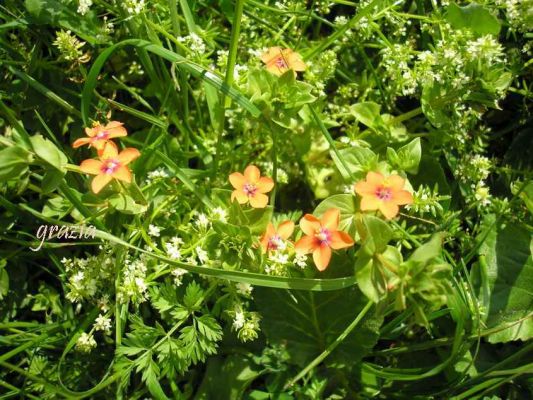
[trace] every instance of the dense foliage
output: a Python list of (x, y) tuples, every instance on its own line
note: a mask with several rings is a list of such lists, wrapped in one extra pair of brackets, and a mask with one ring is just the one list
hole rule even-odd
[(533, 155), (532, 108), (533, 0), (486, 0), (453, 2), (446, 0), (278, 0), (4, 0), (0, 5), (0, 383), (2, 398), (187, 399), (533, 399)]

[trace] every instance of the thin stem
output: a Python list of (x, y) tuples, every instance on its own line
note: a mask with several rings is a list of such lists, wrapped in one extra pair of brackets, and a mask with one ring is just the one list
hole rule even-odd
[(302, 378), (309, 372), (323, 361), (329, 355), (334, 351), (339, 344), (343, 342), (346, 337), (348, 336), (364, 317), (370, 309), (374, 303), (371, 301), (369, 301), (352, 322), (337, 338), (337, 339), (328, 346), (326, 350), (325, 350), (303, 369), (297, 376), (290, 380), (286, 387), (287, 388), (293, 385)]
[[(224, 81), (224, 85), (228, 87), (232, 85), (234, 77), (234, 70), (236, 61), (242, 14), (243, 12), (244, 0), (237, 0), (236, 3), (232, 31), (231, 33), (230, 46)], [(225, 113), (226, 109), (231, 103), (231, 99), (226, 97), (225, 91), (222, 91), (220, 99), (220, 108), (218, 132), (218, 136), (216, 148), (216, 152), (213, 163), (212, 175), (216, 174), (218, 169), (218, 165), (222, 150), (222, 144), (224, 132), (225, 118)]]

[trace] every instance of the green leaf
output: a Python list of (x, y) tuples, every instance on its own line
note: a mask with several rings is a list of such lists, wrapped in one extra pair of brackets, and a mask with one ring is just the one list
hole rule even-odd
[(381, 118), (380, 113), (381, 106), (379, 104), (372, 102), (362, 102), (353, 105), (350, 110), (358, 121), (370, 128), (376, 129), (381, 122)]
[(387, 157), (390, 162), (396, 167), (402, 170), (412, 174), (417, 174), (422, 155), (420, 138), (416, 138), (406, 145), (400, 148), (399, 148), (397, 152), (391, 148), (387, 148)]
[(490, 11), (481, 5), (474, 2), (462, 7), (461, 7), (454, 3), (450, 4), (447, 9), (446, 19), (454, 29), (462, 29), (466, 28), (479, 35), (485, 35), (487, 34), (498, 35), (500, 31), (501, 25), (497, 18), (490, 13)]
[(109, 204), (116, 210), (122, 213), (127, 214), (139, 214), (143, 213), (147, 210), (147, 206), (136, 203), (132, 197), (123, 193), (117, 193), (108, 198)]
[(521, 198), (528, 209), (530, 213), (533, 213), (533, 180), (526, 185), (526, 186), (520, 195), (520, 199)]
[(54, 0), (25, 0), (24, 4), (31, 18), (35, 23), (40, 24), (64, 28), (74, 32), (83, 39), (92, 44), (101, 43), (103, 39), (99, 39), (94, 33), (100, 30), (94, 13), (89, 13), (82, 17), (74, 9), (67, 6), (60, 1)]
[(207, 367), (203, 380), (195, 396), (194, 400), (208, 400), (217, 398), (231, 400), (238, 400), (243, 398), (243, 394), (246, 388), (262, 373), (253, 363), (250, 359), (242, 355), (237, 354), (233, 354), (226, 357), (213, 357), (208, 360)]
[(6, 270), (6, 261), (2, 259), (1, 261), (0, 259), (0, 300), (4, 299), (4, 297), (8, 294), (9, 290), (9, 276)]
[(31, 137), (31, 141), (33, 149), (37, 156), (59, 171), (65, 173), (65, 165), (67, 164), (68, 160), (64, 153), (59, 149), (57, 147), (54, 143), (40, 135), (36, 135)]
[(358, 285), (359, 288), (368, 299), (376, 303), (378, 303), (385, 292), (383, 283), (383, 279), (379, 275), (379, 270), (374, 264), (373, 258), (367, 255), (360, 253), (356, 258), (356, 262), (354, 267)]
[(377, 217), (365, 214), (360, 220), (361, 222), (358, 226), (359, 235), (361, 238), (361, 242), (362, 248), (368, 255), (372, 255), (376, 253), (380, 253), (384, 252), (393, 236), (393, 232), (388, 223)]
[(247, 220), (246, 225), (249, 229), (252, 234), (261, 234), (265, 231), (267, 226), (271, 219), (273, 214), (273, 206), (268, 206), (261, 209), (249, 209), (242, 211)]
[[(346, 328), (354, 319), (367, 303), (365, 298), (357, 288), (353, 288), (327, 293), (315, 293), (299, 291), (282, 291), (263, 288), (255, 288), (254, 293), (254, 298), (262, 317), (262, 327), (270, 345), (284, 345), (291, 356), (291, 361), (301, 366), (305, 365), (325, 350)], [(372, 349), (378, 338), (378, 332), (383, 319), (368, 313), (358, 326), (332, 353), (327, 360), (331, 362), (348, 363), (352, 365), (356, 363)]]
[(431, 260), (435, 258), (440, 256), (442, 251), (442, 245), (444, 234), (442, 233), (438, 233), (433, 235), (430, 241), (417, 248), (413, 254), (409, 257), (409, 261), (420, 263), (426, 263)]
[(51, 168), (46, 170), (45, 174), (41, 183), (41, 188), (43, 193), (46, 194), (50, 193), (56, 189), (60, 184), (63, 178), (64, 174), (63, 172), (56, 169)]
[(348, 148), (342, 149), (339, 152), (351, 175), (356, 179), (363, 179), (368, 171), (377, 169), (379, 158), (372, 150), (360, 147), (352, 147)]
[(486, 314), (485, 322), (488, 329), (503, 329), (488, 336), (488, 340), (492, 343), (497, 343), (518, 340), (524, 341), (533, 338), (533, 319), (531, 313), (533, 309), (533, 234), (527, 229), (516, 224), (509, 224), (505, 227), (495, 226), (495, 215), (490, 215), (484, 220), (481, 236), (488, 235), (478, 251), (480, 258), (479, 263), (473, 271), (474, 285), (480, 293), (480, 298), (485, 308)]
[(0, 180), (3, 181), (19, 177), (27, 172), (29, 163), (31, 162), (31, 154), (22, 148), (17, 146), (13, 146), (0, 150)]
[(336, 208), (340, 210), (340, 218), (339, 229), (348, 233), (353, 237), (355, 237), (356, 230), (355, 223), (355, 215), (356, 211), (355, 200), (355, 196), (350, 194), (337, 194), (339, 195), (334, 195), (324, 200), (315, 208), (314, 212), (315, 216), (319, 217), (331, 208)]

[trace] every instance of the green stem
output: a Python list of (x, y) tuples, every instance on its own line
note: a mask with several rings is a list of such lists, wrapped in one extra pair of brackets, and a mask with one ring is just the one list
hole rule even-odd
[[(237, 54), (241, 23), (242, 13), (243, 15), (244, 0), (237, 0), (236, 3), (232, 31), (231, 33), (230, 46), (224, 81), (224, 85), (227, 87), (231, 87), (233, 80)], [(231, 100), (227, 98), (225, 93), (223, 90), (220, 97), (220, 108), (217, 145), (216, 146), (216, 151), (213, 163), (212, 175), (214, 176), (218, 171), (218, 165), (221, 155), (225, 121), (225, 110), (231, 104)]]
[(369, 301), (352, 322), (337, 338), (337, 339), (328, 346), (326, 350), (325, 350), (310, 363), (295, 377), (286, 385), (286, 388), (292, 386), (314, 368), (318, 365), (330, 354), (335, 350), (338, 345), (344, 341), (347, 336), (348, 336), (364, 317), (370, 309), (374, 303), (371, 301)]

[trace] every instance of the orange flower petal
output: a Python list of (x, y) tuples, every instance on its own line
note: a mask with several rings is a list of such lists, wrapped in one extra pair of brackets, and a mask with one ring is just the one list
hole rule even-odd
[(101, 169), (103, 165), (103, 163), (99, 160), (92, 159), (88, 159), (81, 162), (80, 167), (81, 171), (88, 174), (97, 175), (101, 174)]
[(100, 158), (104, 160), (109, 159), (116, 159), (118, 156), (118, 149), (115, 143), (111, 141), (107, 141), (99, 154)]
[(91, 140), (90, 138), (80, 138), (76, 140), (72, 143), (72, 147), (74, 148), (77, 148), (84, 145), (89, 144), (90, 144)]
[(93, 178), (91, 185), (92, 191), (96, 194), (112, 180), (112, 178), (110, 174), (100, 174)]
[(125, 182), (129, 183), (132, 181), (132, 177), (131, 172), (126, 166), (122, 165), (123, 166), (118, 167), (116, 171), (112, 174), (111, 175), (112, 177)]
[(125, 148), (117, 157), (121, 164), (126, 165), (128, 164), (140, 156), (142, 154), (135, 148)]
[(248, 196), (243, 192), (240, 190), (234, 190), (231, 195), (231, 200), (232, 202), (236, 199), (239, 204), (244, 204), (248, 202), (249, 200)]
[(389, 220), (393, 218), (398, 214), (399, 210), (399, 206), (396, 204), (392, 202), (388, 201), (389, 202), (382, 202), (382, 203), (379, 207), (379, 209), (386, 219), (390, 219)]
[(265, 232), (262, 237), (261, 236), (260, 242), (263, 252), (266, 252), (268, 249), (268, 243), (271, 237), (275, 235), (276, 233), (273, 223), (269, 223)]
[(366, 196), (375, 195), (375, 194), (377, 190), (380, 185), (366, 181), (360, 181), (355, 184), (355, 192), (361, 196)]
[(413, 197), (411, 193), (405, 190), (401, 190), (393, 193), (392, 201), (399, 205), (403, 205), (412, 204), (413, 202)]
[(340, 213), (339, 209), (335, 208), (329, 208), (323, 215), (321, 219), (321, 225), (331, 231), (336, 231), (338, 227), (340, 218)]
[(325, 245), (322, 245), (313, 251), (313, 259), (316, 266), (318, 270), (322, 272), (323, 271), (327, 268), (329, 263), (331, 259), (332, 251), (330, 247)]
[(294, 222), (290, 221), (283, 221), (279, 226), (277, 232), (280, 237), (284, 240), (287, 240), (292, 234), (294, 230), (295, 225)]
[(267, 206), (269, 199), (267, 195), (260, 193), (256, 193), (254, 196), (250, 197), (250, 205), (254, 208), (264, 208)]
[(281, 55), (281, 48), (279, 47), (270, 47), (266, 52), (261, 55), (260, 60), (266, 64), (272, 63), (271, 62)]
[(260, 171), (257, 167), (253, 165), (248, 165), (250, 166), (247, 166), (244, 172), (244, 178), (245, 176), (247, 182), (255, 184), (259, 180), (260, 176)]
[(353, 246), (354, 242), (350, 235), (345, 232), (341, 231), (334, 231), (336, 232), (331, 232), (331, 234), (330, 247), (335, 250), (346, 248), (352, 246)]
[(246, 179), (242, 173), (238, 172), (233, 173), (229, 175), (229, 180), (231, 184), (234, 188), (239, 190), (243, 187), (246, 182)]
[(320, 220), (314, 216), (310, 214), (306, 214), (300, 221), (300, 227), (303, 232), (307, 235), (314, 236), (317, 230), (321, 229), (321, 225)]
[(101, 130), (102, 128), (102, 126), (98, 123), (91, 128), (85, 128), (85, 132), (87, 136), (92, 137), (96, 136)]
[(369, 183), (377, 185), (382, 185), (385, 179), (383, 175), (380, 173), (371, 171), (367, 173), (366, 180)]
[(274, 182), (271, 178), (267, 177), (260, 177), (256, 184), (259, 193), (266, 193), (270, 192), (273, 188), (274, 186)]
[(312, 252), (318, 245), (316, 240), (314, 236), (304, 236), (296, 242), (294, 247), (296, 252), (302, 253), (306, 254)]
[[(284, 53), (285, 59), (287, 60), (289, 67), (295, 71), (303, 71), (306, 69), (306, 65), (303, 61), (300, 54), (291, 50), (291, 52), (289, 53)], [(285, 50), (289, 50), (291, 49), (287, 49)]]
[(392, 175), (385, 179), (387, 180), (388, 186), (390, 186), (393, 191), (397, 191), (402, 190), (405, 184), (405, 179), (401, 177), (398, 175)]
[(360, 207), (362, 211), (373, 210), (378, 210), (382, 202), (380, 199), (375, 196), (363, 196), (361, 200)]

